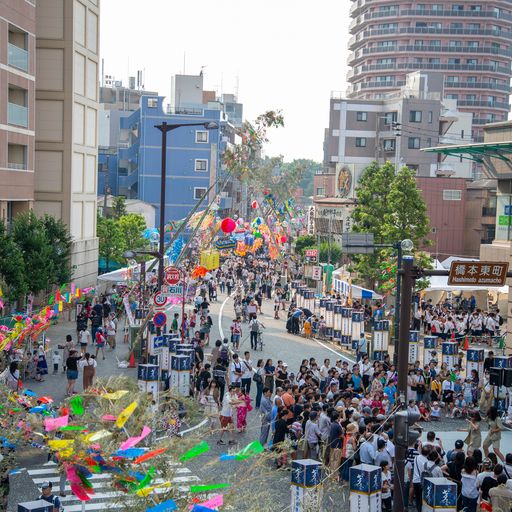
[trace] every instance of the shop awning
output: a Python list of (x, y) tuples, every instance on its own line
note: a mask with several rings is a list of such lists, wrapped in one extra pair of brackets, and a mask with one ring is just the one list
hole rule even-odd
[(382, 295), (379, 294), (372, 290), (367, 289), (350, 283), (334, 276), (333, 282), (334, 290), (337, 292), (347, 296), (351, 295), (352, 298), (359, 299), (382, 299)]

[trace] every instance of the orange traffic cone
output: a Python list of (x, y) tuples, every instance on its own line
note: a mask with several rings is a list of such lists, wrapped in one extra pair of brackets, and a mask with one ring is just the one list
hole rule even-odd
[(134, 368), (136, 367), (135, 362), (134, 352), (132, 351), (130, 355), (129, 362), (129, 368)]
[(466, 352), (469, 348), (469, 339), (467, 335), (466, 334), (464, 345), (464, 350), (466, 350)]

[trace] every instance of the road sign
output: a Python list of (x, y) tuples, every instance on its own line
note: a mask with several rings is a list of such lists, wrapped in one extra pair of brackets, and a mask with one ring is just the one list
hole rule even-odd
[(374, 250), (374, 237), (373, 233), (342, 233), (342, 249), (343, 253), (348, 254), (373, 254)]
[(167, 318), (164, 312), (159, 312), (155, 314), (153, 318), (153, 324), (157, 327), (161, 327), (166, 324)]
[(312, 279), (316, 281), (320, 281), (322, 278), (322, 267), (320, 266), (313, 266), (312, 269)]
[(178, 285), (168, 286), (166, 291), (165, 294), (166, 297), (181, 297), (183, 296), (184, 288), (183, 284), (176, 284)]
[(165, 269), (164, 281), (169, 285), (175, 285), (181, 281), (182, 279), (182, 274), (180, 270), (178, 268), (174, 267), (169, 267)]
[(163, 307), (166, 305), (167, 301), (167, 296), (160, 292), (156, 292), (153, 298), (154, 304), (157, 307)]
[(448, 281), (448, 285), (463, 286), (503, 286), (506, 280), (509, 264), (506, 262), (490, 262), (452, 261)]
[(318, 256), (318, 250), (316, 249), (306, 249), (305, 254), (306, 257), (309, 258), (315, 258), (315, 260)]

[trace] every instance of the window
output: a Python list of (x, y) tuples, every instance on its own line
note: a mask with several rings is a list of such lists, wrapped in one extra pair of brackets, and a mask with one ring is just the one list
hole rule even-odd
[(428, 60), (429, 64), (440, 64), (440, 58), (429, 58)]
[(433, 111), (428, 111), (428, 123), (431, 124), (432, 124), (433, 120)]
[(466, 95), (466, 101), (476, 101), (476, 95), (474, 94), (470, 94)]
[(409, 137), (408, 140), (408, 148), (411, 149), (420, 149), (420, 138), (418, 137)]
[(395, 150), (395, 140), (393, 139), (385, 139), (383, 142), (384, 151), (390, 152)]
[(468, 23), (467, 28), (471, 30), (480, 30), (480, 26), (481, 27), (479, 23)]
[(415, 46), (424, 46), (424, 40), (415, 40)]
[(208, 143), (209, 137), (209, 132), (207, 131), (196, 131), (195, 134), (195, 139), (196, 143)]
[(390, 48), (395, 46), (396, 45), (396, 41), (379, 41), (377, 45), (380, 48)]
[(194, 187), (194, 199), (197, 200), (201, 199), (204, 194), (206, 193), (207, 189), (206, 187)]
[(475, 76), (468, 76), (466, 80), (469, 83), (476, 83), (477, 81), (477, 77)]
[(464, 9), (464, 5), (460, 4), (456, 4), (452, 6), (452, 11), (463, 11)]
[(148, 98), (148, 108), (157, 108), (158, 104), (158, 99), (156, 98)]
[(462, 197), (462, 195), (461, 190), (456, 190), (446, 189), (444, 190), (443, 191), (443, 200), (446, 201), (460, 201)]
[(459, 77), (457, 76), (448, 76), (447, 78), (447, 82), (452, 84), (453, 83), (458, 83), (459, 81)]
[(467, 65), (475, 65), (475, 67), (478, 63), (478, 60), (476, 59), (467, 59), (466, 61)]
[(432, 147), (432, 140), (429, 136), (426, 140), (427, 147)]
[(477, 41), (468, 41), (467, 46), (470, 48), (478, 48), (479, 46), (479, 42)]
[(207, 172), (208, 170), (208, 160), (204, 159), (195, 159), (195, 171), (202, 172)]
[(368, 121), (367, 120), (367, 112), (357, 112), (357, 121), (364, 122)]
[(376, 82), (378, 83), (382, 83), (382, 82), (386, 83), (390, 82), (394, 82), (395, 76), (393, 75), (381, 75), (376, 77)]
[(414, 59), (413, 63), (416, 64), (421, 64), (423, 62), (423, 58), (419, 57), (414, 57)]
[(397, 121), (397, 112), (386, 112), (384, 116), (384, 124), (387, 125), (391, 125), (392, 123)]
[(10, 169), (19, 170), (23, 170), (27, 169), (27, 146), (23, 145), (15, 144), (8, 144), (8, 150), (7, 167)]
[(470, 11), (475, 11), (480, 12), (481, 10), (481, 5), (473, 5), (471, 6), (470, 7)]
[(449, 43), (449, 47), (452, 48), (458, 48), (462, 47), (462, 42), (457, 40), (451, 40)]
[(316, 190), (316, 195), (318, 196), (323, 195), (321, 196), (325, 195), (325, 188), (321, 187), (317, 187)]
[(448, 64), (451, 65), (459, 65), (460, 63), (460, 59), (458, 58), (449, 58), (448, 60)]
[(439, 40), (432, 40), (429, 42), (429, 46), (438, 47), (442, 46), (441, 45), (441, 41)]
[(395, 58), (379, 58), (381, 59), (377, 59), (377, 64), (390, 65), (391, 65), (395, 64), (396, 60)]
[(366, 147), (366, 143), (367, 141), (365, 137), (356, 137), (355, 142), (356, 147)]
[(409, 114), (409, 122), (420, 123), (422, 122), (422, 111), (415, 111), (411, 110)]
[(450, 26), (451, 29), (461, 29), (463, 28), (463, 24), (458, 22), (456, 23), (451, 23)]
[(459, 95), (457, 94), (447, 94), (446, 97), (448, 99), (457, 100), (459, 99)]

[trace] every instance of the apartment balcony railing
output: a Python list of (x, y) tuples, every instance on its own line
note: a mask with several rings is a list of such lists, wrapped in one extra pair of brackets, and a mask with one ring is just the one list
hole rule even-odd
[(495, 101), (495, 102), (482, 101), (474, 100), (458, 100), (457, 102), (458, 106), (463, 107), (482, 107), (487, 108), (504, 109), (508, 111), (510, 110), (510, 104), (502, 102)]
[(457, 46), (424, 45), (404, 45), (400, 46), (394, 45), (394, 46), (363, 48), (362, 51), (362, 55), (369, 55), (381, 53), (397, 52), (416, 52), (427, 53), (434, 52), (465, 54), (484, 54), (512, 57), (512, 49), (506, 48), (496, 48), (491, 46), (479, 47)]
[(497, 211), (496, 207), (483, 207), (482, 210), (482, 217), (496, 217), (496, 213)]
[(15, 45), (8, 43), (8, 64), (21, 70), (27, 72), (28, 70), (28, 51)]
[(7, 169), (20, 170), (25, 170), (26, 168), (26, 164), (24, 163), (18, 163), (8, 162), (7, 167), (9, 168)]
[(25, 127), (28, 127), (28, 108), (20, 105), (8, 102), (8, 117), (7, 115), (8, 124)]
[(384, 36), (404, 34), (429, 34), (471, 36), (483, 36), (500, 37), (508, 40), (512, 38), (512, 32), (503, 30), (489, 29), (454, 28), (446, 27), (442, 27), (438, 28), (434, 27), (398, 27), (400, 28), (377, 29), (372, 29), (364, 31), (360, 37), (357, 37), (361, 32), (357, 34), (355, 39), (362, 42), (365, 38), (375, 36)]
[(467, 9), (461, 11), (457, 10), (413, 9), (400, 9), (400, 16), (411, 16), (440, 17), (447, 18), (451, 17), (464, 18), (482, 18), (497, 19), (507, 21), (512, 21), (512, 15), (508, 13), (489, 11), (474, 11)]
[(502, 83), (478, 82), (467, 82), (445, 81), (444, 85), (445, 88), (468, 89), (478, 89), (502, 91), (503, 92), (510, 93), (511, 89), (510, 85), (506, 83), (500, 84)]

